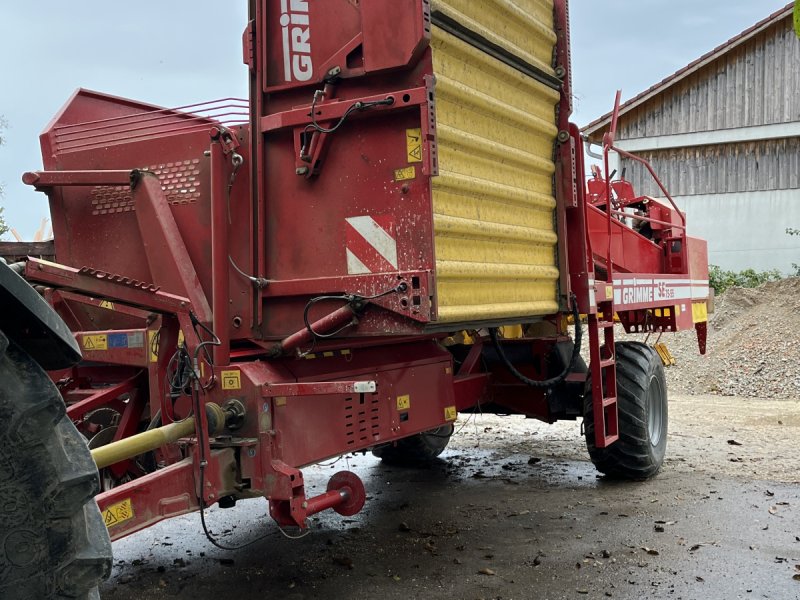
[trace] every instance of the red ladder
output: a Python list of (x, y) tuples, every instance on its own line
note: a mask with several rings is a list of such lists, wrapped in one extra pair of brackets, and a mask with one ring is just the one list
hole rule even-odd
[[(588, 323), (590, 347), (590, 363), (592, 386), (592, 400), (594, 423), (595, 446), (603, 449), (619, 439), (616, 369), (613, 320), (614, 313), (613, 299), (597, 302), (597, 312), (588, 316)], [(608, 290), (612, 290), (610, 281), (607, 285)], [(602, 296), (607, 298), (609, 293)]]

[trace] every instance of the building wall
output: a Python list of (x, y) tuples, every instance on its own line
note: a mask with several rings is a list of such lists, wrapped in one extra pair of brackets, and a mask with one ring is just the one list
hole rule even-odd
[(800, 42), (794, 32), (792, 22), (789, 17), (741, 46), (730, 51), (709, 65), (647, 102), (621, 117), (618, 135), (619, 140), (800, 121)]
[(800, 228), (800, 190), (777, 190), (773, 191), (675, 197), (676, 204), (687, 213), (687, 227), (690, 235), (709, 240), (709, 263), (730, 270), (738, 271), (747, 268), (762, 270), (778, 269), (786, 274), (793, 272), (792, 263), (800, 263), (800, 236), (790, 236), (785, 231), (787, 227)]
[[(789, 273), (793, 263), (800, 263), (800, 237), (785, 234), (786, 227), (800, 228), (800, 67), (800, 42), (794, 33), (791, 18), (787, 18), (644, 104), (621, 116), (617, 139), (620, 147), (635, 149), (636, 154), (649, 160), (680, 208), (687, 213), (689, 234), (709, 240), (709, 263), (733, 270), (752, 268), (759, 270), (776, 269)], [(637, 192), (658, 197), (663, 195), (642, 166), (624, 159), (621, 164)]]
[[(683, 196), (796, 189), (800, 187), (800, 137), (710, 146), (704, 146), (655, 151), (641, 151), (636, 153), (650, 162), (659, 177), (673, 196)], [(652, 178), (645, 168), (628, 160), (622, 160), (622, 166), (626, 168), (626, 178), (632, 182), (639, 193), (654, 196), (662, 195)]]

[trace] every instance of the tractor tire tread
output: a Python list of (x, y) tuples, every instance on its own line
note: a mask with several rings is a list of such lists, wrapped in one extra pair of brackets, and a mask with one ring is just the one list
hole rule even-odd
[[(614, 345), (616, 350), (618, 419), (620, 438), (607, 448), (597, 448), (594, 439), (595, 433), (591, 392), (587, 392), (584, 398), (584, 428), (587, 446), (590, 456), (598, 471), (612, 478), (639, 480), (650, 478), (658, 472), (663, 461), (666, 443), (666, 385), (661, 361), (657, 353), (648, 346), (638, 342), (621, 342)], [(658, 377), (664, 396), (662, 400), (664, 415), (662, 438), (656, 447), (652, 447), (648, 428), (647, 395), (652, 377)], [(590, 380), (587, 384), (587, 390), (591, 390)]]
[(110, 539), (94, 497), (99, 489), (98, 473), (84, 439), (66, 415), (65, 405), (57, 389), (44, 370), (0, 331), (0, 494), (0, 595), (4, 600), (99, 599), (98, 584), (110, 574), (112, 560)]
[[(425, 466), (437, 458), (445, 449), (454, 430), (453, 424), (403, 438), (392, 444), (388, 444), (376, 447), (372, 451), (373, 455), (381, 459), (385, 464), (395, 466)], [(447, 429), (443, 433), (441, 429)]]

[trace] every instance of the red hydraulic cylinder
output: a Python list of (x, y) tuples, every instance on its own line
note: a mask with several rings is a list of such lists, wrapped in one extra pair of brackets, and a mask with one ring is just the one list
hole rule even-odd
[(350, 305), (346, 305), (310, 324), (311, 328), (305, 328), (297, 332), (292, 334), (280, 342), (275, 352), (289, 352), (303, 345), (310, 343), (315, 337), (312, 332), (327, 333), (355, 320), (356, 316), (354, 310)]
[(213, 307), (212, 328), (220, 343), (213, 348), (213, 357), (215, 365), (226, 366), (230, 361), (229, 306), (228, 229), (225, 166), (225, 156), (219, 138), (219, 132), (215, 130), (212, 134), (211, 153), (211, 234), (212, 256), (212, 303)]

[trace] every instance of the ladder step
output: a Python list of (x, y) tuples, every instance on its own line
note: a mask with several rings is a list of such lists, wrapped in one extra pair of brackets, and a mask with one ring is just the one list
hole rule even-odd
[(604, 407), (608, 407), (616, 404), (617, 402), (617, 398), (615, 397), (606, 397), (608, 398), (603, 398), (603, 405)]
[(606, 436), (605, 438), (606, 446), (607, 446), (615, 442), (619, 439), (619, 435), (617, 434), (618, 435), (614, 435)]
[(607, 359), (601, 359), (599, 363), (601, 369), (603, 368), (607, 368), (614, 365), (615, 364), (615, 360), (614, 358), (611, 358)]
[(611, 328), (614, 326), (614, 322), (612, 321), (599, 320), (597, 324), (598, 329), (602, 329)]

